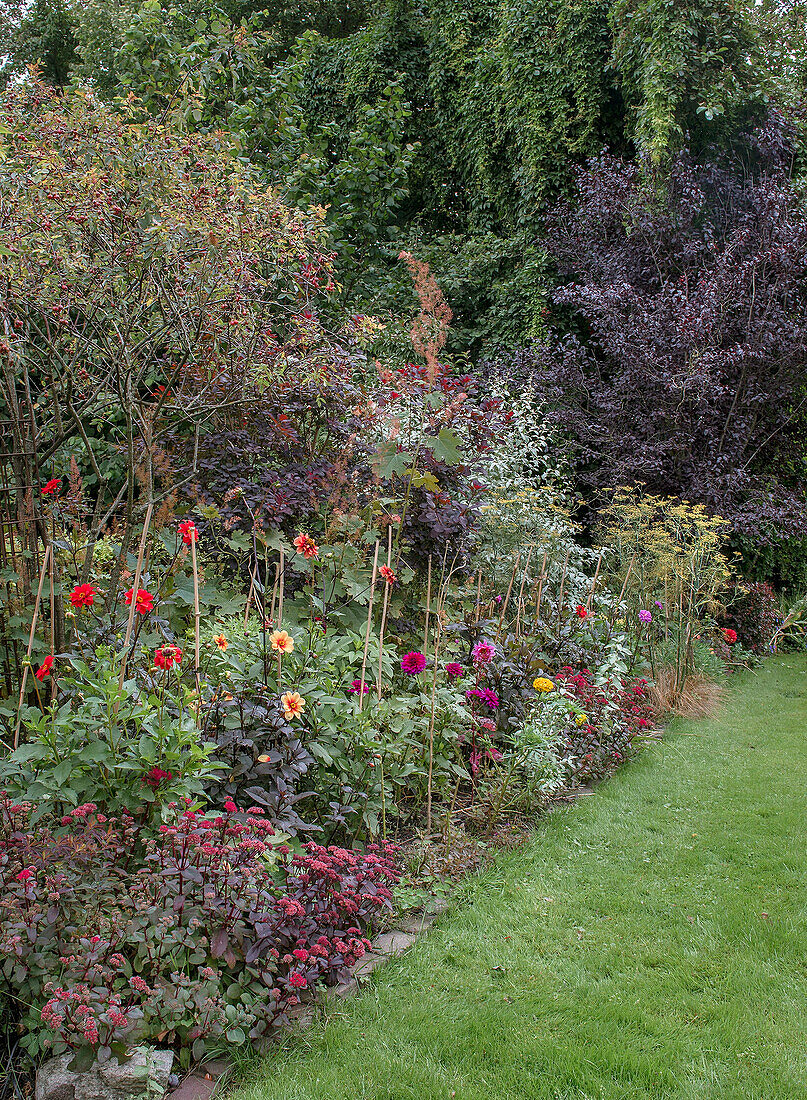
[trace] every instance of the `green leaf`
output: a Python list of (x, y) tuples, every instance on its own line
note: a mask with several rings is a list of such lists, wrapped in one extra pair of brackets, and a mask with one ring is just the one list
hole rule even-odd
[(154, 740), (146, 734), (140, 736), (138, 747), (140, 755), (143, 761), (151, 763), (156, 759), (156, 748)]
[(439, 489), (439, 483), (434, 474), (430, 472), (421, 473), (412, 470), (412, 485), (416, 488), (424, 488), (430, 492), (437, 492)]
[(85, 1072), (91, 1068), (95, 1062), (95, 1055), (93, 1049), (87, 1045), (79, 1049), (74, 1057), (69, 1063), (67, 1068), (73, 1072), (78, 1073)]
[(108, 746), (104, 743), (100, 741), (90, 742), (90, 743), (81, 750), (80, 757), (82, 761), (99, 763), (108, 761), (110, 757), (110, 751)]
[(73, 762), (68, 759), (57, 765), (53, 772), (54, 779), (60, 786), (66, 783), (69, 779), (73, 770)]
[(462, 464), (463, 458), (458, 448), (459, 440), (456, 434), (445, 428), (440, 430), (433, 447), (433, 453), (436, 460), (445, 462), (450, 465)]
[(379, 479), (385, 480), (397, 474), (401, 474), (413, 463), (413, 457), (410, 452), (399, 450), (396, 444), (392, 441), (386, 441), (380, 445), (376, 453), (371, 460), (374, 472)]

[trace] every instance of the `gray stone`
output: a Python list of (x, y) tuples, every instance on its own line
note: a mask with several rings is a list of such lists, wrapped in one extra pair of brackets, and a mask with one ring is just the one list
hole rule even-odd
[(358, 981), (354, 978), (350, 978), (349, 980), (334, 987), (330, 987), (327, 991), (327, 997), (330, 999), (346, 997), (355, 993), (358, 989)]
[(41, 1065), (37, 1071), (35, 1087), (35, 1100), (74, 1100), (75, 1083), (77, 1075), (66, 1069), (71, 1058), (70, 1054), (52, 1058)]
[(50, 1059), (39, 1068), (36, 1075), (35, 1100), (130, 1100), (148, 1096), (151, 1100), (166, 1091), (173, 1061), (173, 1052), (135, 1047), (129, 1060), (121, 1064), (113, 1058), (104, 1063), (96, 1063), (86, 1072), (74, 1072), (68, 1068), (73, 1056), (69, 1054)]
[(170, 1094), (168, 1100), (210, 1100), (217, 1082), (210, 1078), (205, 1078), (196, 1073), (190, 1073), (183, 1081), (179, 1087)]
[(449, 899), (439, 895), (431, 897), (424, 908), (425, 915), (434, 917), (443, 913), (448, 909), (450, 904)]
[(416, 940), (416, 936), (404, 931), (395, 930), (379, 935), (373, 944), (373, 951), (382, 955), (391, 956), (400, 955), (410, 947)]
[(425, 931), (434, 918), (433, 916), (423, 913), (404, 918), (398, 922), (396, 930), (416, 935)]
[(354, 977), (359, 980), (369, 977), (369, 976), (375, 968), (387, 961), (387, 956), (375, 954), (374, 952), (367, 952), (353, 969)]
[(309, 1003), (300, 1003), (289, 1008), (286, 1013), (289, 1019), (295, 1023), (299, 1029), (306, 1029), (313, 1023), (315, 1016), (315, 1007)]
[(222, 1076), (233, 1068), (233, 1063), (224, 1058), (217, 1058), (205, 1062), (198, 1068), (207, 1076), (216, 1079)]

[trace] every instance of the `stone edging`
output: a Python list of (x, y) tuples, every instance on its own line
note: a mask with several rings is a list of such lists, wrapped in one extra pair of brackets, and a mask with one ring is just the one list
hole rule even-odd
[[(436, 918), (448, 909), (449, 901), (440, 897), (434, 897), (424, 912), (399, 920), (394, 927), (376, 937), (370, 950), (353, 966), (351, 978), (337, 986), (329, 988), (326, 992), (327, 999), (343, 998), (356, 993), (373, 971), (390, 959), (402, 954), (415, 943), (419, 935), (425, 932)], [(177, 1088), (167, 1094), (165, 1100), (210, 1100), (219, 1081), (231, 1067), (227, 1059), (217, 1059), (194, 1068)], [(306, 1001), (295, 1006), (287, 1013), (298, 1027), (305, 1028), (313, 1022), (317, 1007), (316, 1002)]]

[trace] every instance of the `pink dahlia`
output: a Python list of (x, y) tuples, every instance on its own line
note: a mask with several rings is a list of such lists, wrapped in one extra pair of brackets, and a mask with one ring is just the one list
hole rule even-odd
[(424, 671), (426, 667), (426, 657), (422, 652), (416, 651), (411, 651), (403, 656), (401, 663), (401, 667), (404, 673), (413, 676), (418, 675)]
[(486, 641), (480, 641), (473, 647), (472, 654), (474, 663), (478, 665), (486, 665), (490, 663), (496, 654), (496, 648), (494, 644)]

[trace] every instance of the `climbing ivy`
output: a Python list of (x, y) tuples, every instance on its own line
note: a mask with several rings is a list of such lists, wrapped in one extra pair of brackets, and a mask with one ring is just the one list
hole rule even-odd
[(710, 140), (715, 136), (715, 127), (708, 125), (722, 118), (730, 127), (764, 101), (769, 75), (752, 22), (735, 0), (614, 0), (609, 19), (613, 34), (613, 63), (629, 108), (628, 122), (637, 147), (658, 162), (681, 145), (687, 133)]
[(629, 159), (645, 155), (662, 166), (686, 140), (691, 148), (706, 147), (737, 132), (770, 98), (798, 100), (804, 86), (803, 48), (799, 47), (803, 1), (789, 5), (786, 19), (775, 0), (449, 0), (309, 0), (302, 4), (261, 0), (218, 0), (216, 8), (197, 0), (177, 0), (169, 9), (155, 0), (7, 0), (0, 8), (10, 13), (6, 74), (38, 51), (50, 80), (62, 83), (68, 70), (112, 99), (123, 90), (144, 98), (156, 112), (181, 99), (189, 128), (234, 130), (248, 155), (291, 203), (327, 207), (327, 222), (338, 261), (338, 276), (353, 309), (398, 313), (411, 307), (411, 291), (397, 259), (400, 250), (414, 251), (428, 260), (455, 308), (454, 350), (477, 352), (540, 335), (552, 272), (543, 248), (543, 213), (570, 187), (577, 167), (604, 149)]

